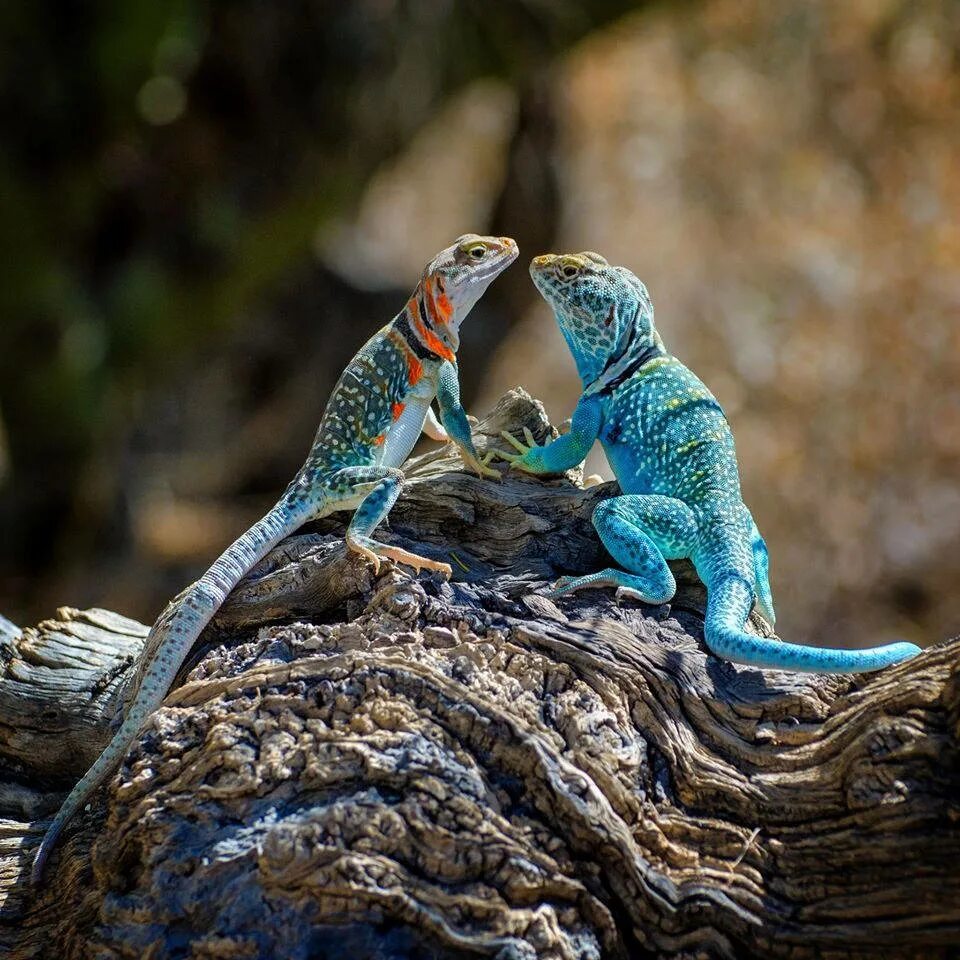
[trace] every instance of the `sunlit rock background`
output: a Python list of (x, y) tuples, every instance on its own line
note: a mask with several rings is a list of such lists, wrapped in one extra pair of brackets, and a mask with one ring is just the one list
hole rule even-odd
[[(672, 4), (364, 3), (180, 5), (173, 11), (145, 3), (65, 16), (55, 32), (38, 7), (6, 12), (0, 187), (7, 201), (0, 234), (0, 612), (22, 622), (51, 614), (57, 604), (104, 605), (147, 620), (272, 501), (303, 459), (333, 380), (359, 343), (399, 308), (426, 259), (462, 231), (510, 233), (527, 257), (546, 250), (594, 249), (634, 269), (650, 288), (665, 342), (715, 391), (735, 429), (746, 497), (770, 546), (778, 625), (785, 637), (856, 644), (898, 635), (926, 643), (957, 633), (960, 619), (960, 21), (956, 3), (712, 0)], [(542, 398), (558, 423), (572, 411), (579, 385), (563, 342), (520, 265), (501, 278), (467, 323), (461, 360), (470, 408), (479, 414), (517, 382)], [(598, 451), (591, 467), (609, 472)]]

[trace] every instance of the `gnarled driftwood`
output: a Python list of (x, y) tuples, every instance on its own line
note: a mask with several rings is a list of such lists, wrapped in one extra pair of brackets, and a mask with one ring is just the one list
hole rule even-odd
[[(416, 460), (384, 537), (452, 562), (455, 580), (416, 579), (386, 563), (378, 576), (342, 550), (340, 518), (330, 518), (284, 543), (247, 578), (208, 629), (175, 688), (109, 785), (71, 829), (37, 894), (24, 883), (46, 814), (106, 740), (147, 630), (112, 613), (60, 610), (58, 619), (24, 631), (0, 623), (0, 738), (0, 955), (16, 958), (392, 958), (863, 957), (949, 957), (960, 940), (960, 640), (939, 645), (911, 662), (868, 678), (790, 675), (738, 667), (708, 655), (700, 639), (704, 593), (687, 565), (676, 565), (681, 587), (673, 604), (655, 609), (598, 590), (555, 603), (532, 592), (558, 573), (594, 570), (605, 561), (588, 517), (612, 485), (582, 489), (567, 478), (546, 482), (510, 475), (499, 485), (460, 472), (451, 450)], [(478, 428), (478, 439), (527, 424), (541, 439), (549, 429), (541, 407), (515, 392)]]

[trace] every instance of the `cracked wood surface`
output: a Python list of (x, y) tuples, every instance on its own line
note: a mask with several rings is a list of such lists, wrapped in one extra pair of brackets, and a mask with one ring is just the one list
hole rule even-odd
[[(341, 516), (314, 525), (281, 545), (241, 584), (203, 637), (177, 685), (90, 810), (72, 825), (37, 896), (24, 883), (45, 817), (102, 746), (133, 676), (147, 628), (106, 611), (60, 610), (56, 619), (25, 630), (0, 622), (0, 953), (15, 958), (452, 958), (952, 957), (960, 940), (960, 641), (955, 639), (874, 677), (804, 676), (734, 666), (707, 655), (701, 639), (703, 591), (687, 565), (675, 565), (681, 589), (672, 605), (652, 608), (596, 590), (555, 603), (532, 592), (558, 573), (588, 572), (605, 561), (588, 519), (595, 504), (616, 489), (510, 476), (496, 485), (459, 472), (453, 451), (442, 449), (416, 460), (384, 538), (453, 563), (454, 582), (416, 578), (386, 564), (379, 577), (343, 552)], [(478, 446), (505, 426), (529, 425), (540, 439), (550, 430), (541, 408), (517, 391), (478, 427)]]

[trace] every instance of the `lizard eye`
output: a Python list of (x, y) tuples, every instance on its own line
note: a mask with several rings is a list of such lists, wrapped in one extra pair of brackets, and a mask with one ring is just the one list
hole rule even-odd
[(580, 272), (580, 268), (573, 264), (567, 263), (560, 266), (560, 275), (566, 279), (571, 279), (577, 276)]
[(467, 258), (471, 261), (476, 262), (482, 261), (489, 251), (486, 243), (478, 240), (472, 240), (466, 239), (459, 245), (459, 254)]

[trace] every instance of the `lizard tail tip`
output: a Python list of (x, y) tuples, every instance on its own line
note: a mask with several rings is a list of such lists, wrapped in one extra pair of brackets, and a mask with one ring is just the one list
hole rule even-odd
[(47, 830), (35, 855), (30, 872), (30, 882), (31, 886), (38, 888), (42, 885), (43, 876), (49, 856), (56, 843), (62, 828), (60, 824), (54, 823)]
[(32, 887), (37, 888), (41, 886), (48, 853), (47, 849), (42, 844), (36, 854), (31, 868), (29, 882)]
[(922, 652), (922, 648), (915, 644), (907, 641), (898, 641), (889, 645), (889, 652), (898, 658), (897, 662), (913, 658)]

